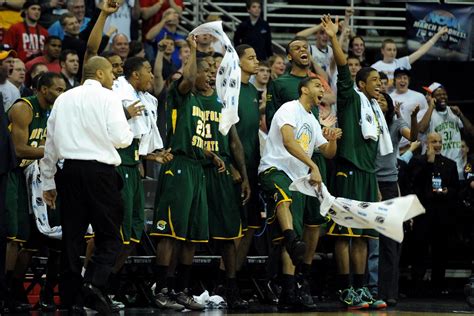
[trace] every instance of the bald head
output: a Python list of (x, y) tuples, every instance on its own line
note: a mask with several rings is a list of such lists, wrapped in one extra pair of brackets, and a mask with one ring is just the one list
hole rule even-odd
[(427, 142), (427, 147), (428, 149), (432, 148), (433, 149), (435, 154), (437, 155), (441, 154), (442, 148), (442, 138), (440, 134), (435, 132), (432, 132), (427, 135), (426, 144)]
[(99, 81), (105, 88), (111, 89), (113, 82), (115, 78), (112, 71), (112, 66), (110, 62), (106, 58), (99, 56), (95, 56), (90, 59), (87, 62), (84, 66), (84, 79), (91, 79)]

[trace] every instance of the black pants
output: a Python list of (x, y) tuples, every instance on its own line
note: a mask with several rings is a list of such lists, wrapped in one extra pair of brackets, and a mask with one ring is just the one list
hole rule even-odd
[[(399, 274), (399, 266), (401, 251), (401, 244), (388, 237), (381, 234), (379, 238), (379, 277), (378, 281), (379, 293), (379, 297), (383, 299), (398, 299)], [(382, 200), (386, 200), (398, 197), (399, 195), (397, 182), (377, 182), (382, 195)]]
[(7, 287), (5, 279), (5, 272), (6, 250), (6, 242), (7, 232), (5, 212), (6, 212), (5, 205), (6, 196), (6, 192), (7, 174), (0, 174), (0, 302), (5, 298), (7, 294)]
[(120, 235), (120, 228), (123, 218), (123, 204), (120, 192), (123, 182), (113, 166), (107, 165), (94, 161), (66, 160), (63, 168), (58, 175), (58, 195), (61, 200), (61, 223), (63, 232), (62, 243), (61, 272), (60, 286), (61, 300), (67, 306), (75, 304), (82, 304), (81, 290), (82, 282), (81, 271), (83, 267), (79, 256), (84, 255), (84, 238), (88, 225), (92, 224), (95, 235), (95, 250), (91, 261), (88, 265), (84, 278), (84, 282), (88, 282), (99, 288), (105, 287), (110, 273), (114, 264), (122, 243)]

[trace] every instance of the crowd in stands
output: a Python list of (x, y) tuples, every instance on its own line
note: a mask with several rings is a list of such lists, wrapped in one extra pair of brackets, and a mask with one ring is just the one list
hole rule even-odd
[[(174, 310), (205, 310), (205, 306), (193, 300), (191, 285), (193, 258), (199, 244), (212, 241), (221, 257), (216, 287), (208, 290), (225, 298), (228, 309), (247, 309), (249, 304), (239, 292), (239, 280), (257, 234), (268, 236), (264, 253), (269, 255), (266, 296), (283, 311), (317, 310), (313, 295), (313, 262), (320, 238), (331, 241), (335, 274), (332, 279), (337, 298), (349, 309), (381, 309), (396, 306), (400, 298), (399, 282), (402, 256), (408, 257), (414, 296), (428, 290), (431, 297), (448, 294), (446, 275), (449, 245), (458, 237), (467, 245), (466, 261), (471, 262), (474, 228), (457, 231), (457, 216), (472, 220), (474, 180), (473, 161), (468, 145), (474, 137), (474, 127), (459, 107), (451, 103), (442, 79), (419, 87), (410, 84), (417, 63), (449, 30), (441, 26), (435, 35), (408, 56), (397, 56), (397, 43), (388, 37), (380, 43), (381, 60), (367, 59), (364, 37), (354, 33), (348, 22), (355, 10), (347, 8), (342, 18), (324, 15), (320, 23), (299, 31), (286, 47), (286, 56), (273, 53), (271, 25), (262, 18), (261, 0), (247, 0), (248, 17), (239, 24), (231, 37), (234, 47), (229, 49), (213, 34), (188, 35), (180, 25), (184, 7), (183, 0), (0, 0), (2, 46), (0, 52), (0, 152), (0, 239), (0, 312), (51, 311), (57, 310), (54, 299), (58, 283), (62, 306), (74, 314), (84, 315), (84, 305), (109, 315), (129, 304), (119, 277), (128, 256), (137, 252), (144, 234), (151, 236), (157, 256), (149, 266), (153, 276), (143, 294), (150, 307)], [(74, 119), (61, 109), (79, 95), (90, 103), (120, 100), (118, 120), (127, 121), (134, 135), (127, 143), (123, 134), (111, 154), (122, 183), (120, 217), (106, 222), (90, 215), (93, 232), (74, 221), (64, 204), (81, 213), (80, 206), (71, 204), (75, 194), (65, 189), (66, 172), (56, 172), (56, 161), (51, 161), (53, 126), (57, 133), (58, 119), (71, 120), (70, 150), (103, 141), (85, 136), (73, 141)], [(288, 189), (292, 181), (309, 174), (309, 183), (319, 189), (323, 182), (333, 195), (366, 202), (377, 202), (415, 193), (427, 212), (405, 223), (406, 241), (402, 244), (373, 230), (344, 227), (321, 215), (319, 200)], [(227, 51), (236, 52), (241, 71), (238, 113), (240, 120), (224, 135), (218, 131), (223, 105), (215, 81)], [(29, 304), (24, 284), (33, 255), (48, 254), (47, 271), (37, 306)], [(152, 226), (145, 231), (143, 178), (153, 178), (158, 181)], [(58, 182), (58, 196), (54, 185), (45, 189), (45, 195), (32, 200), (31, 184), (24, 177), (31, 165), (38, 164), (43, 184)], [(48, 229), (30, 205), (47, 204)], [(95, 119), (109, 120), (104, 111), (87, 118), (91, 130), (98, 129)], [(63, 240), (51, 237), (55, 227), (63, 225)], [(375, 134), (368, 136), (364, 129), (366, 124), (375, 124)], [(210, 14), (205, 22), (220, 21), (220, 16)], [(431, 267), (431, 281), (427, 287), (424, 275)], [(135, 132), (142, 123), (148, 127), (146, 133)], [(76, 161), (66, 155), (66, 165)]]

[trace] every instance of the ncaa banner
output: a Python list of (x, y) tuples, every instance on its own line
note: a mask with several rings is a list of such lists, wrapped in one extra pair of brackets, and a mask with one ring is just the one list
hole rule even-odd
[(440, 29), (445, 26), (449, 29), (448, 33), (442, 36), (423, 58), (428, 59), (459, 61), (467, 61), (470, 57), (470, 47), (473, 34), (472, 29), (472, 18), (474, 10), (474, 6), (465, 6), (441, 4), (433, 4), (407, 3), (406, 10), (407, 46), (410, 52), (414, 52), (422, 45), (431, 39), (434, 34)]

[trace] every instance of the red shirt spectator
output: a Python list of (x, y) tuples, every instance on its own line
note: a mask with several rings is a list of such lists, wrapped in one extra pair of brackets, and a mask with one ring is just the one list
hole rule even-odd
[(32, 66), (37, 63), (41, 63), (45, 64), (50, 72), (61, 73), (61, 68), (59, 60), (62, 48), (62, 43), (59, 37), (55, 36), (50, 36), (46, 41), (45, 46), (44, 55), (36, 57), (29, 61), (25, 65), (28, 72)]
[[(153, 26), (160, 22), (163, 14), (168, 8), (173, 7), (180, 13), (184, 10), (184, 5), (183, 0), (140, 0), (141, 14), (143, 20), (142, 27), (142, 34), (146, 34)], [(170, 6), (170, 1), (172, 3)]]
[(48, 37), (48, 33), (46, 29), (41, 26), (37, 23), (41, 15), (41, 8), (37, 0), (27, 0), (25, 3), (21, 14), (25, 21), (12, 25), (5, 35), (4, 42), (10, 45), (17, 53), (20, 59), (25, 62), (39, 54), (43, 51), (45, 39)]

